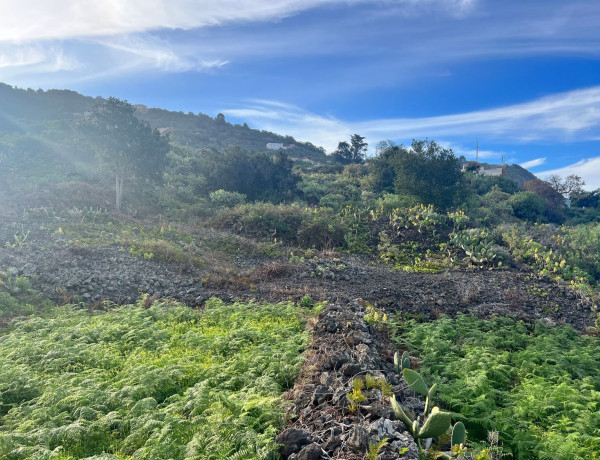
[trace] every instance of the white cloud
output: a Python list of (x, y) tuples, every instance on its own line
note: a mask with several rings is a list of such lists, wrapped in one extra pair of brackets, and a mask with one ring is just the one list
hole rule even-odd
[[(230, 22), (277, 20), (302, 11), (329, 4), (387, 3), (383, 0), (177, 0), (3, 0), (0, 22), (0, 41), (51, 39), (57, 39), (125, 34), (163, 29), (189, 29), (222, 24)], [(461, 14), (468, 12), (477, 0), (427, 0), (426, 4), (440, 5), (445, 9)], [(405, 4), (419, 4), (414, 0), (401, 0)]]
[[(132, 67), (141, 68), (152, 68), (162, 70), (168, 72), (183, 72), (192, 70), (199, 71), (204, 71), (225, 66), (229, 61), (216, 59), (212, 60), (207, 60), (200, 58), (194, 54), (183, 51), (165, 41), (149, 35), (139, 36), (124, 35), (126, 36), (113, 37), (101, 40), (99, 43), (112, 50), (118, 51), (129, 55), (127, 59), (123, 59), (124, 62), (130, 62)], [(133, 58), (133, 62), (130, 61)]]
[(586, 183), (584, 189), (593, 190), (600, 188), (600, 156), (584, 159), (570, 165), (560, 168), (538, 172), (536, 175), (543, 178), (553, 175), (558, 175), (562, 177), (565, 177), (572, 174), (576, 174), (583, 178)]
[(520, 163), (520, 166), (526, 169), (528, 169), (542, 165), (546, 163), (546, 157), (541, 157), (539, 158), (538, 158)]
[(25, 73), (52, 73), (64, 71), (71, 71), (80, 68), (81, 64), (75, 57), (69, 54), (65, 53), (62, 47), (54, 45), (40, 44), (28, 44), (24, 45), (0, 43), (0, 79), (9, 78), (14, 75)]
[[(402, 142), (406, 142), (413, 138), (463, 138), (472, 136), (474, 142), (477, 138), (493, 138), (521, 142), (542, 141), (565, 142), (575, 140), (594, 140), (600, 138), (600, 86), (548, 96), (526, 103), (493, 109), (442, 116), (421, 118), (396, 118), (354, 122), (348, 122), (332, 117), (326, 117), (305, 111), (295, 106), (267, 101), (253, 101), (245, 107), (227, 110), (223, 112), (251, 123), (260, 128), (289, 133), (296, 137), (323, 146), (329, 151), (333, 150), (339, 141), (354, 133), (364, 135), (372, 146), (380, 140), (389, 139)], [(500, 152), (484, 151), (481, 155), (497, 156)]]

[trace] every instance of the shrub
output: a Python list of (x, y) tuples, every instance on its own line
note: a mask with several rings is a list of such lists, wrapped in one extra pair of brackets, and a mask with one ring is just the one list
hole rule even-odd
[(544, 200), (536, 194), (532, 192), (524, 191), (511, 196), (508, 201), (512, 208), (515, 216), (521, 219), (531, 221), (533, 222), (538, 220), (543, 217), (546, 208), (546, 204)]
[(288, 205), (274, 205), (270, 203), (253, 203), (222, 210), (209, 222), (213, 227), (232, 230), (245, 236), (268, 240), (274, 240), (298, 244), (305, 247), (313, 247), (318, 248), (343, 246), (345, 243), (344, 236), (346, 228), (337, 215), (331, 211), (323, 208), (315, 209), (306, 208), (296, 204)]
[(246, 195), (241, 193), (226, 191), (221, 189), (212, 192), (209, 194), (209, 198), (212, 204), (218, 207), (233, 207), (244, 203), (246, 199)]

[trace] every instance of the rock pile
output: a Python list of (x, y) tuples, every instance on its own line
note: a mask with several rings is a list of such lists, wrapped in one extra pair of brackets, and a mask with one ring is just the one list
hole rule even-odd
[[(344, 459), (364, 459), (369, 447), (387, 437), (389, 443), (379, 451), (380, 459), (418, 459), (417, 447), (401, 421), (395, 419), (387, 397), (383, 395), (381, 387), (364, 385), (368, 375), (370, 381), (385, 382), (390, 384), (396, 397), (404, 406), (418, 412), (423, 409), (423, 404), (397, 375), (393, 362), (393, 357), (382, 331), (372, 324), (367, 324), (364, 319), (365, 311), (358, 299), (343, 307), (334, 305), (327, 307), (319, 316), (313, 332), (313, 342), (307, 353), (307, 359), (297, 384), (290, 392), (293, 404), (289, 411), (290, 425), (278, 435), (277, 440), (282, 446), (281, 451), (282, 457), (293, 460)], [(362, 380), (364, 388), (359, 392), (366, 399), (353, 405), (352, 394), (357, 379)]]

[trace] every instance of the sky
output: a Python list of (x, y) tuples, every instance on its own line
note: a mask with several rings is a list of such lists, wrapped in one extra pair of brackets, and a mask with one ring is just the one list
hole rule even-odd
[(379, 141), (388, 140), (407, 145), (414, 139), (430, 138), (473, 161), (479, 144), (479, 161), (523, 165), (542, 178), (552, 174), (582, 176), (590, 190), (600, 188), (600, 1), (590, 0), (211, 0), (0, 0), (0, 81), (20, 88), (71, 89), (90, 96), (115, 96), (135, 104), (212, 115), (222, 113), (233, 123), (247, 122), (252, 128), (269, 130), (324, 147), (329, 153), (355, 133), (365, 136), (372, 156)]

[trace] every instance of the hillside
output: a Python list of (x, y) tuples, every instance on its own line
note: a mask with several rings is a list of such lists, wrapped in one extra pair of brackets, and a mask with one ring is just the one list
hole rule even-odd
[[(460, 160), (432, 140), (414, 141), (412, 147), (392, 146), (367, 164), (301, 166), (284, 152), (248, 152), (228, 145), (289, 139), (230, 124), (223, 119), (134, 107), (122, 101), (93, 99), (70, 92), (37, 92), (1, 87), (7, 109), (0, 139), (0, 369), (0, 459), (148, 459), (397, 460), (458, 457), (482, 460), (586, 460), (600, 457), (600, 436), (597, 429), (600, 388), (600, 208), (594, 194), (581, 193), (568, 209), (561, 195), (525, 191), (504, 176), (487, 176), (461, 170)], [(530, 174), (518, 166), (509, 166), (506, 174), (522, 183)], [(138, 118), (142, 117), (171, 135), (171, 142)], [(193, 142), (214, 144), (212, 149), (197, 149)], [(99, 101), (103, 110), (87, 113)]]
[(536, 176), (526, 169), (517, 164), (507, 165), (484, 163), (480, 163), (483, 168), (488, 169), (495, 169), (500, 168), (504, 169), (504, 173), (505, 177), (514, 181), (522, 188), (526, 181), (536, 179)]
[[(292, 137), (249, 128), (247, 125), (234, 125), (219, 117), (214, 118), (200, 113), (196, 115), (150, 108), (138, 104), (136, 115), (163, 132), (168, 132), (172, 141), (185, 146), (196, 148), (221, 150), (231, 146), (235, 146), (250, 152), (266, 152), (268, 143), (283, 144), (287, 154), (294, 158), (310, 158), (314, 160), (325, 160), (325, 151), (309, 143), (298, 142)], [(93, 98), (68, 90), (44, 90), (18, 89), (0, 82), (0, 133), (26, 133), (36, 135), (51, 127), (68, 130), (70, 125), (102, 103), (104, 99), (99, 97)]]
[(309, 143), (298, 142), (293, 137), (252, 129), (246, 124), (232, 124), (226, 121), (224, 116), (211, 117), (201, 113), (196, 114), (190, 113), (177, 112), (137, 105), (137, 116), (164, 132), (168, 132), (173, 141), (182, 145), (197, 148), (213, 148), (219, 150), (232, 146), (238, 146), (245, 150), (253, 152), (264, 152), (268, 143), (282, 144), (287, 154), (294, 158), (307, 158), (321, 161), (325, 160), (325, 151)]

